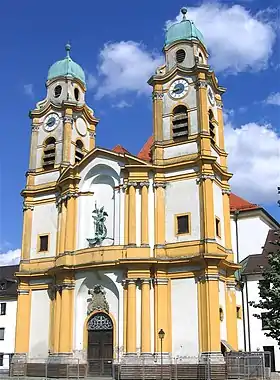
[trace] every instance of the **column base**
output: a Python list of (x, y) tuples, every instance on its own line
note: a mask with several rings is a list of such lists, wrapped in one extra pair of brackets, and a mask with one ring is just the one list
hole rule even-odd
[(162, 363), (165, 364), (171, 364), (172, 362), (172, 358), (169, 352), (163, 352), (162, 354), (159, 352), (157, 352), (153, 354), (155, 364), (161, 364), (161, 354), (162, 356)]
[(12, 358), (11, 362), (10, 371), (10, 375), (13, 376), (26, 376), (26, 370), (27, 358), (27, 354), (25, 353), (15, 353)]
[(139, 357), (136, 352), (134, 353), (126, 353), (122, 356), (121, 361), (122, 363), (127, 364), (135, 364), (139, 362)]
[(226, 363), (225, 362), (224, 356), (220, 353), (222, 352), (203, 352), (202, 354), (201, 352), (200, 363), (222, 364)]

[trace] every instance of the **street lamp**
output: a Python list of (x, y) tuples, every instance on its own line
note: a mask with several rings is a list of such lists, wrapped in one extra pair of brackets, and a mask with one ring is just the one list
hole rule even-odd
[(158, 333), (158, 337), (159, 337), (161, 343), (160, 345), (161, 361), (161, 380), (163, 380), (163, 340), (165, 336), (165, 333), (163, 329), (160, 329)]

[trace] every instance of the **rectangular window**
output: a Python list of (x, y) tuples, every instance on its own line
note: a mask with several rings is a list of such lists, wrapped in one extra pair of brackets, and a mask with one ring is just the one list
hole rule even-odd
[(262, 330), (266, 330), (268, 329), (267, 322), (268, 318), (267, 317), (267, 313), (261, 313), (262, 329)]
[(4, 366), (3, 365), (4, 354), (2, 353), (0, 353), (0, 366)]
[(241, 306), (237, 306), (236, 309), (237, 318), (239, 319), (243, 319), (242, 318)]
[(0, 340), (4, 340), (5, 330), (5, 328), (0, 328)]
[(269, 281), (265, 280), (260, 280), (259, 283), (259, 294), (261, 298), (264, 298), (265, 294), (265, 290), (270, 288), (270, 284)]
[(185, 234), (189, 234), (190, 232), (190, 216), (189, 214), (185, 214), (183, 215), (177, 215), (176, 218), (176, 235)]
[(217, 216), (215, 219), (215, 226), (216, 232), (216, 236), (221, 237), (221, 231), (220, 220)]
[(6, 315), (6, 303), (1, 303), (0, 306), (1, 304), (0, 309), (0, 314), (2, 315)]
[(39, 252), (41, 252), (48, 251), (49, 239), (48, 235), (42, 235), (40, 236), (39, 237)]

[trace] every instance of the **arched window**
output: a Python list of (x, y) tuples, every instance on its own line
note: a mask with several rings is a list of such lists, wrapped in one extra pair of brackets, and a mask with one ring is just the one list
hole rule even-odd
[(79, 101), (79, 89), (77, 88), (74, 89), (74, 94), (76, 101)]
[(81, 140), (77, 140), (76, 142), (75, 155), (75, 163), (80, 162), (82, 159), (84, 155), (83, 151), (84, 147), (84, 146)]
[(184, 50), (182, 49), (180, 49), (176, 51), (176, 59), (177, 63), (182, 63), (184, 60), (186, 56), (186, 54)]
[(173, 111), (172, 124), (173, 139), (187, 138), (188, 136), (188, 116), (187, 109), (184, 105), (180, 105), (176, 107), (175, 107)]
[(59, 98), (61, 94), (62, 90), (62, 86), (61, 85), (57, 85), (54, 90), (54, 96), (55, 98)]
[(46, 170), (54, 168), (55, 160), (56, 141), (54, 137), (49, 137), (45, 142), (43, 149), (43, 162), (42, 164), (44, 168)]
[(215, 142), (215, 120), (214, 115), (211, 109), (210, 109), (208, 113), (209, 117), (209, 131), (211, 138), (211, 140), (214, 144)]
[(199, 59), (199, 63), (204, 63), (203, 60), (204, 62), (202, 54), (200, 51), (198, 57)]

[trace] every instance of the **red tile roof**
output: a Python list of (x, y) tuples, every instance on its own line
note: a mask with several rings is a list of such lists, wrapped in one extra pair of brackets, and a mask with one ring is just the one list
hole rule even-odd
[(257, 209), (260, 207), (256, 204), (251, 203), (240, 197), (232, 193), (230, 195), (230, 209), (231, 211), (242, 210)]
[(118, 153), (125, 154), (125, 153), (129, 154), (129, 150), (128, 152), (124, 147), (119, 144), (115, 146), (112, 150), (113, 151), (116, 153)]
[(138, 154), (137, 157), (145, 161), (149, 161), (149, 163), (152, 159), (151, 154), (151, 148), (153, 144), (154, 141), (153, 136), (150, 136), (149, 138), (144, 145)]

